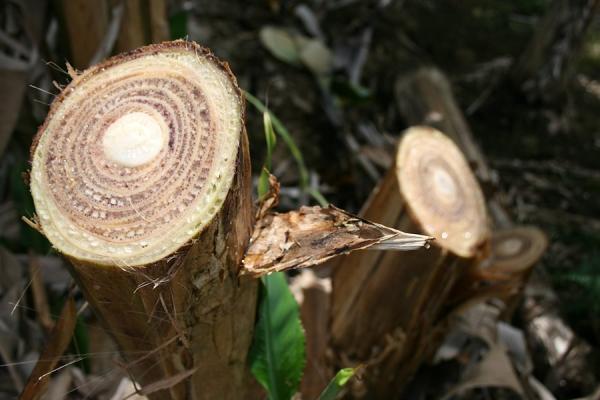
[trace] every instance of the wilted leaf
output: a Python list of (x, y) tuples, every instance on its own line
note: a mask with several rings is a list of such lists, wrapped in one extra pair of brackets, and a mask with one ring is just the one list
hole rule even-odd
[(298, 33), (292, 33), (284, 29), (267, 26), (260, 30), (259, 37), (264, 47), (274, 56), (280, 60), (293, 65), (298, 65), (302, 64), (317, 76), (325, 76), (330, 74), (333, 66), (333, 56), (331, 51), (323, 42), (318, 39), (310, 38)]
[(314, 39), (308, 39), (300, 48), (300, 52), (299, 56), (302, 63), (316, 75), (319, 76), (325, 76), (331, 73), (333, 65), (333, 56), (331, 52), (320, 40)]
[(250, 354), (251, 371), (264, 388), (268, 391), (270, 400), (288, 400), (297, 391), (305, 364), (305, 336), (300, 322), (298, 305), (292, 295), (282, 273), (275, 273), (262, 278), (263, 287), (259, 311), (259, 317)]
[(259, 33), (259, 37), (264, 47), (274, 56), (282, 61), (292, 64), (297, 65), (300, 63), (300, 57), (297, 46), (292, 35), (283, 29), (269, 26), (264, 26)]

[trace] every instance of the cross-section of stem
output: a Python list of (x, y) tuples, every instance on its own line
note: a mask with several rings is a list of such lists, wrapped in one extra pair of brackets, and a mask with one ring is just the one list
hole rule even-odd
[[(252, 335), (256, 303), (256, 280), (238, 277), (240, 263), (248, 244), (253, 225), (248, 147), (243, 121), (243, 100), (232, 73), (207, 50), (191, 42), (178, 41), (145, 47), (108, 60), (79, 74), (72, 72), (72, 82), (59, 94), (38, 134), (32, 153), (31, 188), (41, 229), (55, 248), (72, 262), (72, 272), (96, 313), (119, 344), (134, 378), (143, 385), (160, 383), (165, 389), (152, 395), (158, 398), (184, 399), (243, 398), (247, 375), (246, 358)], [(189, 379), (170, 382), (188, 371), (194, 375)]]

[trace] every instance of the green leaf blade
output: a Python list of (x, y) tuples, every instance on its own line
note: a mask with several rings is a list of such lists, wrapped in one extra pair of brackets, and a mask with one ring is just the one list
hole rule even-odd
[[(323, 206), (329, 204), (322, 194), (315, 188), (311, 188), (309, 184), (309, 172), (306, 166), (301, 152), (297, 146), (292, 136), (279, 119), (257, 98), (248, 92), (243, 91), (246, 100), (256, 108), (259, 112), (263, 113), (263, 120), (265, 128), (265, 134), (267, 137), (267, 152), (271, 144), (268, 142), (272, 140), (273, 147), (275, 143), (275, 133), (280, 136), (289, 150), (296, 162), (300, 176), (300, 185), (301, 189), (311, 195), (317, 202)], [(269, 153), (266, 157), (270, 158)], [(269, 133), (266, 131), (270, 129)]]
[(264, 166), (259, 177), (257, 188), (258, 194), (258, 199), (261, 200), (265, 198), (265, 197), (269, 192), (269, 172)]
[(263, 113), (268, 113), (274, 129), (277, 134), (281, 137), (292, 154), (298, 166), (301, 178), (301, 184), (303, 187), (307, 185), (308, 179), (308, 171), (305, 165), (302, 155), (290, 133), (284, 126), (282, 122), (271, 112), (268, 109), (260, 100), (249, 93), (245, 91), (244, 92), (247, 101), (253, 105), (257, 110)]
[(250, 363), (252, 372), (262, 386), (268, 391), (270, 400), (289, 400), (298, 389), (305, 364), (305, 338), (303, 329), (300, 322), (298, 305), (290, 292), (283, 273), (275, 273), (262, 278), (263, 288), (259, 312), (259, 317), (250, 354)]
[(335, 377), (331, 381), (321, 394), (317, 400), (335, 400), (340, 393), (345, 384), (350, 380), (358, 370), (360, 366), (356, 368), (346, 368), (339, 370)]
[(263, 121), (265, 133), (265, 138), (267, 149), (267, 157), (265, 163), (266, 168), (270, 170), (272, 166), (272, 154), (275, 148), (276, 142), (276, 137), (271, 120), (270, 113), (266, 111), (263, 114)]

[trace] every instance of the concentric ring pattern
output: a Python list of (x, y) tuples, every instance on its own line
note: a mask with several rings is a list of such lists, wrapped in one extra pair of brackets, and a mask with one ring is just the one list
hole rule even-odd
[(401, 141), (397, 156), (397, 174), (401, 191), (409, 204), (410, 210), (421, 224), (426, 234), (436, 237), (436, 244), (449, 249), (460, 256), (471, 257), (476, 249), (488, 236), (487, 217), (484, 199), (478, 184), (464, 157), (456, 145), (441, 132), (427, 127), (414, 127), (407, 131)]
[(491, 240), (492, 256), (492, 265), (495, 269), (511, 273), (516, 273), (528, 271), (531, 266), (537, 262), (547, 248), (548, 242), (546, 235), (536, 227), (528, 226), (521, 226), (495, 232)]
[[(200, 232), (219, 211), (227, 195), (234, 174), (242, 121), (242, 101), (233, 76), (211, 55), (196, 45), (188, 42), (174, 42), (169, 44), (151, 46), (106, 62), (84, 72), (69, 85), (55, 102), (44, 125), (40, 128), (39, 141), (33, 155), (31, 188), (42, 229), (52, 243), (60, 252), (75, 258), (108, 265), (131, 266), (148, 264), (171, 254)], [(140, 130), (140, 143), (134, 142), (126, 149), (112, 148), (113, 153), (126, 150), (134, 163), (119, 162), (106, 149), (108, 131), (112, 141), (121, 139), (119, 135), (136, 135), (135, 129)], [(146, 151), (144, 140), (149, 134), (160, 137), (151, 143), (151, 154)]]

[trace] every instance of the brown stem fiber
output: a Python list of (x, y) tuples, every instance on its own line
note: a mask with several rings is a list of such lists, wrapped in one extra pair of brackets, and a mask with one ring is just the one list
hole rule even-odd
[(454, 143), (440, 132), (428, 127), (413, 127), (405, 133), (399, 145), (395, 164), (372, 194), (362, 212), (362, 217), (398, 229), (422, 233), (436, 238), (431, 249), (400, 253), (371, 251), (351, 254), (337, 260), (332, 277), (331, 321), (330, 338), (334, 367), (365, 364), (366, 370), (362, 385), (353, 388), (353, 396), (388, 399), (396, 397), (418, 367), (435, 348), (437, 334), (435, 329), (443, 314), (446, 297), (465, 269), (482, 258), (486, 251), (489, 235), (484, 199), (477, 183), (466, 161)]
[[(110, 59), (79, 74), (73, 73), (73, 80), (55, 100), (32, 148), (31, 188), (41, 229), (56, 249), (71, 261), (73, 274), (89, 302), (120, 347), (126, 359), (126, 368), (142, 386), (155, 383), (167, 388), (149, 396), (162, 399), (243, 399), (247, 375), (246, 358), (252, 335), (255, 316), (257, 285), (254, 279), (237, 276), (251, 234), (253, 222), (248, 144), (243, 122), (244, 106), (242, 95), (230, 70), (207, 50), (192, 42), (176, 41), (142, 48)], [(173, 379), (187, 372), (194, 373), (189, 380)]]

